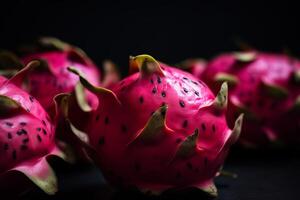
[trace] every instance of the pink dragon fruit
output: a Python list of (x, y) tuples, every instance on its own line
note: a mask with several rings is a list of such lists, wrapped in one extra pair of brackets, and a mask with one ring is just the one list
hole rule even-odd
[[(54, 173), (46, 160), (51, 156), (58, 156), (64, 159), (68, 157), (59, 149), (55, 142), (54, 136), (55, 132), (55, 123), (57, 115), (53, 112), (53, 118), (50, 118), (48, 114), (36, 99), (18, 87), (22, 82), (28, 71), (40, 63), (36, 61), (31, 61), (25, 68), (10, 79), (0, 78), (0, 148), (0, 177), (3, 177), (8, 174), (15, 174), (15, 172), (20, 172), (27, 176), (28, 178), (48, 194), (54, 194), (57, 189), (57, 181)], [(1, 179), (0, 185), (8, 184), (9, 180), (5, 182)], [(17, 185), (18, 181), (16, 181), (13, 185)], [(57, 99), (62, 98), (61, 94)]]
[[(41, 38), (34, 50), (29, 53), (27, 52), (22, 58), (22, 60), (25, 64), (34, 59), (40, 60), (44, 64), (44, 69), (34, 71), (28, 76), (29, 82), (27, 89), (29, 93), (34, 96), (47, 110), (52, 103), (53, 96), (63, 92), (69, 92), (73, 91), (78, 81), (78, 77), (68, 71), (67, 67), (73, 66), (84, 73), (89, 81), (96, 85), (100, 85), (100, 73), (97, 68), (97, 67), (87, 55), (83, 51), (76, 47), (72, 46), (57, 39), (51, 38)], [(88, 91), (86, 95), (88, 104), (92, 107), (97, 107), (98, 102), (96, 97)]]
[(229, 104), (230, 112), (228, 114), (229, 121), (233, 121), (234, 117), (243, 111), (246, 117), (242, 132), (242, 135), (240, 140), (241, 144), (251, 147), (255, 147), (264, 146), (269, 144), (296, 143), (300, 143), (300, 113), (298, 108), (300, 103), (300, 89), (299, 85), (300, 79), (300, 65), (299, 61), (286, 55), (266, 53), (254, 51), (241, 52), (224, 54), (219, 56), (210, 62), (201, 77), (203, 81), (213, 88), (215, 93), (221, 82), (227, 81), (230, 87)]
[(79, 75), (81, 83), (92, 92), (98, 96), (100, 104), (97, 109), (90, 113), (90, 124), (84, 132), (78, 130), (74, 124), (70, 126), (76, 135), (83, 141), (109, 181), (115, 185), (125, 187), (135, 186), (142, 191), (157, 194), (172, 188), (196, 187), (212, 195), (216, 195), (216, 188), (213, 183), (213, 179), (223, 164), (225, 158), (230, 146), (237, 140), (241, 128), (242, 114), (237, 120), (233, 130), (229, 129), (226, 123), (225, 116), (227, 101), (227, 83), (223, 84), (219, 93), (216, 98), (205, 84), (188, 73), (179, 70), (158, 62), (148, 54), (130, 58), (130, 67), (137, 68), (141, 71), (131, 75), (123, 80), (111, 90), (93, 86), (74, 68), (69, 69)]

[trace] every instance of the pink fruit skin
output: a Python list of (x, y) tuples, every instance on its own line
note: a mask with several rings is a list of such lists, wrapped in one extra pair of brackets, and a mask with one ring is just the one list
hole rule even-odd
[[(73, 66), (84, 73), (89, 81), (96, 85), (100, 85), (100, 73), (96, 66), (90, 59), (82, 57), (76, 53), (76, 51), (67, 49), (63, 51), (52, 51), (41, 53), (37, 53), (24, 56), (22, 59), (24, 63), (28, 63), (30, 61), (35, 59), (39, 59), (43, 60), (47, 62), (49, 67), (49, 71), (46, 70), (42, 71), (36, 71), (32, 72), (29, 76), (29, 93), (38, 99), (39, 102), (47, 109), (48, 109), (52, 102), (54, 96), (60, 93), (70, 92), (74, 90), (75, 86), (78, 81), (78, 77), (67, 70), (67, 67)], [(97, 107), (98, 102), (96, 97), (91, 93), (87, 91), (87, 100), (91, 107)]]
[[(219, 84), (215, 79), (216, 75), (221, 72), (233, 75), (238, 79), (238, 83), (230, 88), (229, 93), (229, 109), (228, 116), (231, 123), (236, 115), (240, 112), (239, 107), (245, 107), (249, 113), (245, 112), (245, 117), (240, 143), (249, 146), (264, 146), (271, 143), (269, 141), (281, 141), (287, 143), (300, 143), (300, 134), (299, 136), (300, 127), (299, 123), (300, 117), (299, 111), (291, 111), (295, 103), (296, 99), (300, 94), (300, 86), (293, 81), (293, 74), (300, 69), (299, 61), (286, 55), (257, 52), (248, 52), (249, 53), (255, 54), (255, 58), (247, 62), (239, 61), (234, 54), (224, 54), (217, 57), (210, 62), (201, 77), (203, 81), (207, 83), (215, 92)], [(268, 95), (262, 83), (266, 83), (270, 85), (279, 86), (288, 92), (286, 97), (278, 98)]]
[[(9, 99), (9, 102), (15, 102), (18, 106), (18, 110), (10, 109), (7, 113), (5, 104), (0, 105), (1, 116), (0, 123), (0, 176), (4, 175), (8, 172), (18, 171), (23, 173), (39, 186), (47, 193), (52, 194), (56, 192), (56, 179), (51, 168), (47, 162), (47, 157), (51, 155), (64, 156), (55, 143), (55, 123), (36, 99), (23, 90), (16, 86), (23, 71), (11, 79), (10, 80), (0, 77), (1, 82), (0, 85), (0, 90), (1, 102), (6, 102), (2, 99)], [(0, 183), (1, 185), (5, 183)]]
[[(211, 195), (217, 193), (213, 184), (213, 179), (223, 163), (230, 145), (231, 130), (227, 126), (224, 112), (218, 112), (213, 105), (215, 97), (207, 86), (201, 81), (197, 79), (190, 74), (160, 63), (162, 74), (155, 72), (149, 74), (141, 72), (135, 73), (124, 79), (109, 92), (105, 89), (98, 93), (100, 104), (96, 111), (92, 111), (88, 133), (90, 144), (97, 152), (97, 159), (101, 168), (109, 181), (117, 185), (129, 186), (134, 185), (143, 191), (149, 190), (157, 192), (161, 192), (167, 189), (193, 186), (204, 190), (208, 190)], [(163, 105), (167, 105), (167, 110), (159, 116), (166, 116), (165, 126), (152, 134), (157, 135), (149, 141), (141, 141), (142, 130), (146, 125), (148, 120), (159, 112)], [(192, 151), (192, 155), (185, 157), (176, 156), (183, 143), (197, 129), (200, 135), (195, 140), (195, 146)], [(152, 57), (143, 55), (145, 59), (152, 60)], [(150, 130), (155, 130), (155, 125)]]
[[(37, 156), (39, 157), (47, 152), (54, 147), (53, 137), (54, 127), (51, 123), (47, 114), (41, 106), (35, 99), (24, 91), (23, 91), (12, 84), (8, 84), (0, 88), (0, 94), (11, 98), (16, 101), (20, 103), (22, 107), (27, 111), (20, 112), (20, 114), (9, 118), (2, 119), (0, 120), (1, 126), (1, 141), (4, 152), (0, 158), (0, 164), (1, 166), (0, 171), (6, 170), (16, 165), (18, 162)], [(39, 145), (40, 141), (37, 139), (38, 135), (43, 142), (44, 143)], [(40, 131), (36, 131), (39, 127)], [(43, 120), (45, 124), (41, 121)]]

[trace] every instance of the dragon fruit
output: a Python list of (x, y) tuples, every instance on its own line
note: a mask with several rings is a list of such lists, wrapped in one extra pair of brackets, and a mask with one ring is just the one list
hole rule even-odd
[[(28, 178), (48, 194), (54, 194), (57, 189), (57, 178), (46, 160), (51, 156), (58, 156), (64, 159), (67, 159), (67, 157), (56, 144), (54, 138), (57, 113), (53, 112), (52, 118), (51, 118), (37, 100), (32, 96), (18, 87), (23, 81), (23, 79), (30, 70), (40, 64), (36, 61), (32, 61), (22, 70), (10, 79), (8, 79), (1, 77), (0, 80), (0, 134), (0, 177), (3, 177), (8, 174), (15, 174), (15, 172), (20, 172), (27, 176)], [(57, 96), (57, 100), (62, 98), (62, 95)], [(0, 185), (7, 184), (7, 181), (0, 183)], [(17, 185), (17, 180), (13, 186)]]
[[(83, 72), (89, 81), (96, 85), (100, 85), (100, 73), (97, 68), (97, 67), (87, 55), (83, 51), (76, 47), (72, 46), (57, 39), (44, 37), (40, 39), (37, 45), (24, 52), (23, 55), (22, 60), (25, 64), (32, 60), (37, 59), (41, 61), (44, 67), (43, 69), (33, 71), (28, 77), (28, 85), (26, 90), (33, 96), (47, 109), (51, 106), (53, 97), (58, 94), (64, 92), (69, 92), (73, 91), (78, 81), (78, 77), (68, 71), (66, 67), (72, 66)], [(92, 107), (97, 107), (98, 102), (96, 97), (88, 91), (86, 95), (88, 104)]]
[(121, 81), (111, 90), (93, 86), (84, 77), (79, 71), (74, 68), (69, 69), (79, 75), (81, 83), (99, 97), (99, 106), (90, 113), (90, 123), (86, 130), (78, 130), (75, 123), (70, 125), (73, 131), (83, 142), (91, 156), (98, 164), (106, 177), (112, 184), (126, 188), (134, 186), (144, 192), (150, 192), (157, 194), (172, 188), (196, 187), (213, 196), (217, 194), (216, 188), (213, 183), (213, 179), (217, 174), (222, 165), (230, 147), (238, 138), (242, 122), (242, 114), (237, 120), (232, 130), (228, 128), (225, 118), (225, 113), (227, 102), (227, 83), (223, 84), (219, 93), (216, 98), (210, 90), (202, 81), (198, 80), (190, 74), (158, 62), (149, 55), (141, 55), (130, 59), (131, 68), (138, 68), (140, 72), (135, 73)]
[(294, 58), (285, 55), (266, 53), (255, 51), (247, 51), (243, 52), (230, 53), (221, 55), (209, 62), (207, 67), (200, 78), (216, 91), (222, 81), (227, 81), (230, 87), (229, 104), (230, 111), (227, 116), (231, 124), (235, 116), (241, 112), (245, 112), (245, 121), (241, 135), (240, 144), (249, 147), (263, 147), (267, 145), (291, 144), (300, 142), (300, 114), (299, 110), (300, 98), (300, 62)]

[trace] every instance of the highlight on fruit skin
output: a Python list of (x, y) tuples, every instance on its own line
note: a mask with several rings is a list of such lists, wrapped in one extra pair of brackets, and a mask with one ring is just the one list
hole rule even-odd
[[(222, 166), (231, 145), (235, 143), (239, 136), (242, 124), (243, 115), (237, 118), (235, 125), (233, 129), (228, 128), (225, 117), (227, 104), (227, 83), (223, 84), (218, 95), (214, 96), (210, 90), (204, 83), (188, 73), (161, 63), (148, 55), (140, 55), (130, 58), (130, 65), (133, 71), (140, 70), (125, 78), (110, 90), (92, 85), (89, 81), (87, 81), (82, 73), (74, 68), (68, 69), (80, 77), (81, 84), (95, 94), (99, 100), (98, 108), (90, 111), (89, 124), (84, 130), (78, 130), (76, 124), (70, 122), (70, 127), (82, 142), (90, 156), (98, 165), (108, 181), (114, 185), (126, 188), (134, 186), (144, 192), (150, 192), (157, 194), (169, 189), (177, 189), (189, 187), (195, 187), (214, 197), (218, 194), (213, 180)], [(69, 98), (69, 104), (73, 100), (77, 98)]]
[(209, 61), (206, 68), (200, 77), (210, 87), (216, 92), (224, 80), (229, 84), (229, 112), (227, 113), (231, 126), (236, 116), (241, 112), (245, 113), (245, 118), (241, 138), (239, 143), (245, 147), (253, 148), (271, 146), (278, 146), (278, 144), (295, 145), (300, 144), (300, 113), (297, 107), (297, 100), (300, 96), (300, 74), (300, 62), (298, 59), (282, 54), (267, 53), (251, 50), (242, 52), (224, 53)]
[[(10, 185), (17, 186), (18, 178), (15, 183), (11, 183), (12, 180), (3, 178), (9, 174), (22, 174), (29, 178), (33, 183), (48, 194), (54, 194), (57, 190), (57, 179), (54, 172), (48, 162), (49, 157), (53, 156), (57, 156), (71, 162), (73, 158), (64, 153), (61, 149), (67, 147), (61, 143), (59, 144), (55, 139), (55, 131), (58, 114), (57, 112), (60, 101), (64, 94), (56, 96), (52, 111), (50, 116), (35, 98), (23, 90), (19, 87), (27, 73), (34, 68), (41, 64), (37, 61), (33, 61), (11, 78), (7, 79), (3, 77), (0, 78), (0, 144), (1, 148), (0, 153), (0, 176), (1, 180), (0, 185)], [(14, 188), (15, 192), (18, 189)]]

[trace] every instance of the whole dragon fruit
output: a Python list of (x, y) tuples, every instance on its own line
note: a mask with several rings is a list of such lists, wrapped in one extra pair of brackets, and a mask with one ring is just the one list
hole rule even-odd
[[(68, 71), (67, 68), (72, 66), (83, 72), (88, 80), (95, 85), (100, 85), (100, 73), (97, 67), (87, 55), (80, 49), (63, 42), (57, 39), (45, 37), (40, 39), (36, 45), (31, 48), (27, 48), (22, 58), (23, 63), (27, 63), (32, 60), (37, 59), (41, 61), (44, 67), (32, 72), (28, 76), (28, 85), (26, 90), (33, 96), (34, 96), (47, 110), (52, 103), (53, 96), (63, 92), (70, 92), (74, 90), (78, 81), (78, 77)], [(92, 107), (97, 107), (98, 102), (96, 97), (88, 91), (86, 95), (88, 104)]]
[(130, 67), (137, 68), (141, 71), (134, 73), (120, 82), (111, 90), (93, 86), (74, 68), (69, 69), (79, 75), (81, 83), (92, 92), (98, 96), (100, 103), (96, 110), (90, 112), (90, 124), (84, 132), (78, 130), (71, 124), (73, 131), (84, 141), (92, 156), (99, 165), (104, 174), (111, 183), (125, 187), (134, 186), (145, 192), (152, 192), (156, 194), (172, 188), (196, 187), (212, 195), (216, 195), (216, 189), (213, 183), (213, 179), (223, 164), (225, 158), (230, 146), (238, 139), (242, 122), (242, 114), (237, 120), (233, 130), (229, 129), (226, 123), (225, 116), (227, 101), (227, 83), (223, 84), (219, 93), (216, 98), (205, 84), (188, 73), (179, 70), (158, 62), (148, 54), (130, 58)]
[[(20, 172), (24, 174), (33, 182), (48, 194), (54, 194), (57, 189), (57, 180), (53, 171), (47, 161), (48, 157), (53, 155), (66, 159), (66, 155), (59, 149), (55, 142), (54, 135), (55, 135), (56, 119), (57, 115), (54, 111), (52, 119), (35, 98), (16, 86), (21, 85), (21, 84), (27, 72), (40, 63), (36, 61), (31, 61), (25, 68), (10, 79), (0, 78), (0, 148), (0, 177), (4, 177), (5, 175), (17, 172)], [(3, 184), (8, 184), (8, 182), (0, 182), (1, 188)], [(12, 184), (16, 186), (18, 181)], [(57, 99), (61, 98), (63, 96), (58, 96)]]
[(285, 55), (266, 53), (254, 51), (248, 51), (244, 52), (230, 53), (221, 55), (209, 62), (207, 67), (200, 78), (216, 91), (222, 81), (227, 81), (230, 87), (229, 104), (230, 112), (228, 112), (230, 122), (232, 122), (235, 116), (241, 112), (245, 113), (245, 121), (242, 132), (240, 142), (248, 147), (263, 146), (270, 144), (287, 143), (300, 143), (300, 114), (299, 110), (300, 100), (300, 62), (294, 58)]

